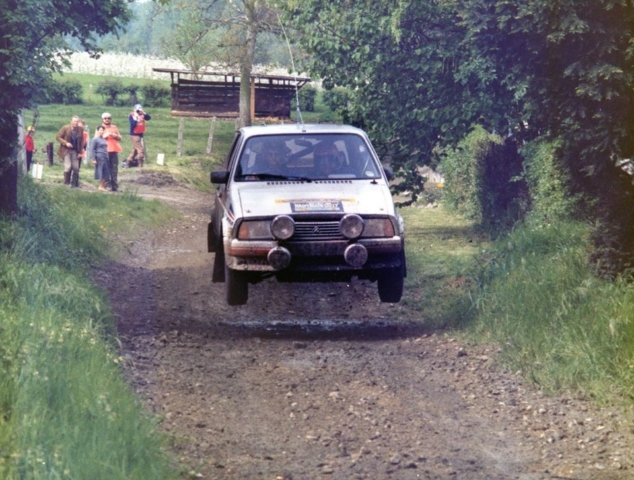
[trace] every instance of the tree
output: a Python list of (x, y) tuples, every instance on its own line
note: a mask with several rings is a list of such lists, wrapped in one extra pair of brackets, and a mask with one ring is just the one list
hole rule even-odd
[(563, 140), (570, 169), (577, 173), (582, 171), (592, 184), (592, 177), (600, 172), (613, 167), (616, 159), (629, 158), (634, 152), (634, 7), (629, 0), (579, 0), (571, 1), (531, 0), (523, 2), (491, 2), (487, 0), (457, 0), (459, 15), (467, 33), (465, 44), (475, 45), (478, 52), (494, 64), (503, 85), (521, 99), (522, 109), (519, 115), (536, 133)]
[(634, 6), (630, 0), (577, 0), (573, 1), (531, 0), (520, 2), (491, 2), (487, 0), (457, 0), (457, 5), (462, 24), (468, 32), (464, 42), (473, 46), (494, 65), (502, 82), (519, 100), (523, 107), (518, 118), (527, 122), (529, 135), (558, 141), (562, 164), (573, 180), (571, 187), (583, 200), (577, 211), (598, 225), (593, 236), (595, 250), (590, 258), (600, 274), (611, 277), (634, 266), (634, 190), (631, 178), (617, 167), (617, 161), (634, 156)]
[(72, 0), (64, 2), (49, 0), (8, 0), (0, 11), (0, 23), (2, 27), (0, 35), (0, 136), (3, 140), (0, 145), (0, 212), (13, 215), (17, 210), (17, 179), (18, 115), (20, 110), (31, 106), (32, 99), (40, 85), (45, 84), (51, 73), (60, 69), (64, 62), (65, 46), (62, 37), (67, 36), (77, 38), (86, 50), (95, 52), (95, 36), (118, 30), (130, 18), (126, 0), (105, 0), (93, 3), (89, 11), (86, 7), (86, 3)]
[[(189, 13), (176, 31), (177, 37), (171, 40), (175, 47), (172, 51), (178, 59), (196, 71), (203, 66), (215, 61), (229, 67), (238, 67), (241, 80), (240, 86), (239, 119), (241, 126), (251, 125), (251, 78), (258, 39), (260, 35), (266, 32), (279, 32), (276, 7), (268, 0), (182, 0), (180, 5)], [(173, 0), (158, 0), (165, 5)]]
[(299, 31), (299, 41), (309, 55), (308, 70), (323, 79), (324, 87), (328, 89), (338, 86), (347, 87), (350, 93), (347, 121), (366, 128), (383, 155), (389, 158), (403, 181), (399, 187), (412, 191), (414, 201), (422, 189), (422, 179), (417, 173), (418, 166), (432, 162), (432, 150), (439, 143), (455, 142), (464, 136), (474, 122), (479, 121), (491, 129), (507, 129), (503, 115), (512, 108), (512, 98), (504, 92), (492, 71), (493, 66), (462, 44), (466, 31), (460, 24), (452, 4), (446, 1), (413, 2), (394, 0), (383, 2), (352, 2), (348, 0), (290, 0), (287, 5), (285, 18)]
[(399, 186), (415, 192), (420, 188), (416, 166), (429, 161), (435, 144), (455, 144), (476, 123), (501, 134), (513, 133), (520, 142), (536, 138), (558, 140), (563, 164), (575, 181), (575, 190), (592, 207), (589, 218), (603, 220), (610, 235), (600, 240), (611, 249), (627, 253), (623, 257), (634, 257), (634, 194), (631, 180), (615, 167), (617, 161), (634, 156), (634, 7), (631, 0), (528, 0), (520, 3), (503, 0), (390, 0), (382, 2), (339, 0), (289, 0), (285, 15), (301, 32), (300, 41), (310, 55), (309, 70), (323, 78), (325, 87), (344, 86), (351, 92), (348, 119), (366, 128), (393, 161), (403, 181)]

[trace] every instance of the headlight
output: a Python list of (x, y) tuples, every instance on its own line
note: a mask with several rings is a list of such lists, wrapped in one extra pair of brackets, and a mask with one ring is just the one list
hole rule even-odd
[(275, 217), (271, 223), (270, 230), (274, 237), (280, 240), (286, 240), (291, 237), (294, 233), (295, 228), (295, 224), (294, 220), (290, 217), (286, 215), (280, 215)]
[(238, 240), (257, 240), (270, 239), (272, 238), (270, 225), (270, 221), (243, 221), (240, 225), (238, 233)]
[(354, 239), (359, 237), (363, 233), (364, 229), (364, 223), (362, 218), (355, 214), (347, 214), (341, 219), (340, 224), (340, 231), (346, 238), (350, 239)]
[(372, 237), (376, 238), (385, 237), (393, 237), (395, 234), (393, 225), (389, 218), (384, 218), (380, 219), (365, 219), (365, 227), (363, 233), (363, 238)]

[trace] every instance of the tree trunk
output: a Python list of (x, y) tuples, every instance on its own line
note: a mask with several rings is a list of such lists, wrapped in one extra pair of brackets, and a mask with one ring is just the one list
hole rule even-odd
[(241, 127), (252, 125), (251, 110), (251, 76), (255, 52), (257, 37), (257, 28), (255, 16), (255, 2), (245, 2), (247, 22), (246, 27), (246, 35), (247, 35), (244, 55), (241, 67), (240, 96), (239, 106), (240, 110), (239, 115), (239, 122)]
[(0, 213), (11, 216), (17, 214), (17, 190), (18, 168), (17, 157), (15, 148), (18, 142), (18, 133), (15, 112), (5, 111), (0, 116), (0, 138), (4, 138), (0, 145)]
[(0, 162), (0, 214), (11, 216), (15, 215), (17, 212), (17, 180), (18, 176), (17, 161), (8, 159)]

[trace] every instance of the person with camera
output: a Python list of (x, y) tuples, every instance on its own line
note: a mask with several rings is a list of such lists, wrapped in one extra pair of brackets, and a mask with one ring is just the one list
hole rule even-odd
[(141, 104), (135, 104), (133, 111), (129, 114), (130, 134), (132, 145), (132, 151), (127, 159), (127, 166), (130, 167), (135, 166), (137, 161), (139, 167), (143, 167), (145, 156), (144, 136), (146, 129), (146, 122), (151, 119), (151, 115), (144, 111)]

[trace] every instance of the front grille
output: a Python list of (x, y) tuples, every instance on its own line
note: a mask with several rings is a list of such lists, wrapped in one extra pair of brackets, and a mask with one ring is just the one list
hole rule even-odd
[(295, 232), (290, 241), (307, 241), (330, 240), (336, 240), (344, 238), (340, 231), (338, 221), (327, 221), (323, 222), (295, 222)]

